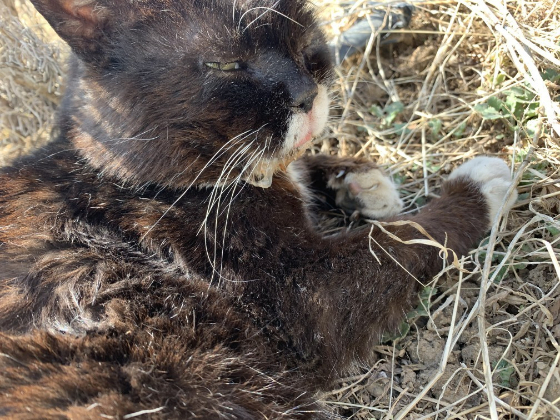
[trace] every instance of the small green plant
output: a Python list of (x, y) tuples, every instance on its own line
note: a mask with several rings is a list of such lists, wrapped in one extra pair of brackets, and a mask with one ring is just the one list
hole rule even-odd
[[(491, 261), (492, 269), (489, 274), (491, 279), (495, 275), (494, 282), (496, 284), (500, 284), (509, 271), (509, 264), (504, 264), (502, 268), (495, 274), (499, 265), (502, 261), (504, 257), (504, 254), (500, 252), (493, 252), (491, 256)], [(479, 253), (480, 262), (484, 262), (488, 251), (484, 250)], [(489, 241), (489, 238), (485, 238), (480, 245), (482, 248), (488, 245)]]
[(383, 129), (389, 128), (392, 124), (396, 118), (404, 109), (403, 103), (399, 101), (400, 102), (394, 102), (382, 108), (377, 105), (372, 105), (370, 108), (371, 113), (381, 119), (380, 127)]
[(464, 133), (466, 130), (467, 126), (467, 122), (465, 121), (463, 121), (463, 122), (454, 129), (453, 128), (452, 135), (456, 138), (462, 138)]
[(560, 236), (560, 229), (557, 228), (553, 226), (546, 226), (547, 231), (554, 237), (556, 237)]
[(559, 83), (560, 81), (560, 72), (557, 71), (552, 69), (546, 69), (545, 71), (540, 74), (543, 78), (543, 80), (547, 80), (553, 83)]
[[(535, 159), (531, 159), (530, 164), (527, 170), (523, 174), (520, 184), (521, 186), (530, 185), (534, 184), (534, 183), (546, 178), (550, 163), (546, 161), (539, 161)], [(525, 160), (526, 150), (521, 150), (516, 160), (520, 163)]]
[[(530, 90), (528, 85), (513, 86), (505, 90), (498, 95), (490, 96), (486, 101), (475, 106), (474, 110), (480, 114), (484, 119), (491, 120), (502, 120), (510, 130), (515, 131), (522, 129), (526, 132), (528, 136), (533, 136), (536, 132), (538, 121), (537, 117), (540, 104), (535, 93)], [(556, 83), (560, 80), (560, 73), (552, 69), (548, 69), (541, 74), (543, 79)], [(501, 74), (496, 77), (495, 81), (497, 85), (501, 84), (507, 78)]]
[(512, 388), (512, 381), (515, 377), (515, 369), (507, 360), (501, 359), (497, 365), (497, 371), (499, 378), (499, 382), (500, 386), (507, 388)]
[(489, 97), (485, 103), (478, 104), (473, 108), (484, 118), (490, 120), (503, 120), (512, 131), (518, 130), (523, 126), (529, 135), (533, 134), (536, 127), (536, 118), (540, 104), (535, 97), (536, 95), (525, 87), (516, 86), (508, 89), (501, 93), (500, 97), (496, 96)]
[(437, 139), (439, 133), (440, 133), (442, 126), (442, 120), (438, 118), (434, 118), (434, 119), (429, 120), (428, 125), (432, 139)]
[(377, 105), (372, 105), (369, 111), (379, 119), (375, 126), (376, 129), (385, 130), (390, 130), (394, 134), (398, 136), (412, 132), (411, 131), (408, 126), (408, 122), (394, 122), (403, 111), (405, 107), (402, 102), (398, 101), (387, 105), (383, 108)]

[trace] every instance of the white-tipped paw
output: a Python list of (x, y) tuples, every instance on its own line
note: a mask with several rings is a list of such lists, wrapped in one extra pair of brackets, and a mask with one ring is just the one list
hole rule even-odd
[(376, 168), (368, 168), (367, 170), (356, 172), (340, 173), (328, 183), (337, 190), (336, 197), (336, 204), (341, 208), (353, 212), (354, 218), (358, 214), (370, 218), (382, 218), (392, 216), (397, 214), (403, 209), (403, 204), (393, 181), (380, 170)]
[[(502, 204), (506, 198), (507, 192), (512, 183), (509, 166), (500, 158), (482, 156), (473, 159), (463, 164), (453, 171), (449, 177), (449, 181), (460, 177), (469, 178), (480, 185), (480, 189), (486, 200), (489, 210), (489, 216), (490, 224), (492, 224)], [(517, 192), (514, 190), (507, 198), (504, 210), (505, 212), (509, 211), (517, 199)]]

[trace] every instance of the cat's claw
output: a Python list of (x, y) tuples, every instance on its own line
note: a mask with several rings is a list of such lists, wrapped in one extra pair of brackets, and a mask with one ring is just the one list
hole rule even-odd
[(489, 210), (490, 227), (491, 226), (504, 200), (508, 200), (505, 203), (504, 212), (509, 211), (517, 199), (517, 191), (513, 190), (506, 198), (507, 192), (512, 183), (510, 169), (506, 163), (499, 158), (482, 156), (473, 159), (463, 164), (453, 171), (449, 177), (449, 181), (459, 178), (468, 178), (480, 185), (480, 189), (486, 200)]
[(351, 211), (354, 218), (361, 216), (374, 219), (388, 217), (398, 214), (403, 209), (403, 203), (392, 180), (388, 177), (378, 168), (369, 168), (365, 169), (361, 168), (360, 170), (341, 173), (342, 171), (330, 180), (329, 185), (336, 190), (336, 205), (345, 210)]

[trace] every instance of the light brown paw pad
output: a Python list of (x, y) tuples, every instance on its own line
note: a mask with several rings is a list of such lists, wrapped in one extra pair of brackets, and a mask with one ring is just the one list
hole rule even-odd
[(341, 173), (337, 174), (337, 179), (329, 183), (337, 190), (336, 197), (336, 203), (340, 208), (353, 213), (355, 217), (357, 211), (359, 215), (369, 218), (382, 218), (392, 216), (397, 214), (402, 210), (403, 206), (402, 200), (400, 199), (395, 185), (392, 180), (388, 177), (379, 169), (368, 169), (367, 171), (357, 172)]

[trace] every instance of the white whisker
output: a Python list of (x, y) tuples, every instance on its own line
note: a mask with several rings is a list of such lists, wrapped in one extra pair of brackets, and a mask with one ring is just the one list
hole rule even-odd
[(146, 130), (134, 136), (130, 137), (126, 137), (111, 139), (107, 140), (106, 143), (120, 144), (125, 142), (128, 141), (151, 141), (155, 140), (159, 138), (159, 135), (154, 137), (146, 138), (142, 138), (143, 135), (149, 132), (151, 132), (155, 131), (158, 127), (157, 126)]
[[(225, 244), (231, 206), (236, 197), (241, 193), (246, 184), (236, 193), (239, 183), (246, 174), (247, 169), (251, 168), (250, 177), (258, 166), (272, 138), (272, 136), (266, 138), (264, 146), (254, 151), (249, 155), (245, 155), (247, 148), (238, 148), (225, 165), (221, 175), (229, 168), (229, 169), (224, 179), (228, 180), (233, 168), (238, 166), (239, 161), (246, 160), (246, 162), (235, 179), (231, 182), (219, 185), (219, 181), (212, 192), (205, 219), (201, 225), (199, 232), (204, 229), (205, 241), (205, 246), (207, 257), (212, 269), (212, 275), (209, 287), (215, 275), (219, 278), (218, 288), (222, 280), (231, 281), (235, 281), (232, 279), (226, 279), (222, 274), (222, 269), (223, 255), (225, 248)], [(214, 241), (213, 258), (208, 251), (207, 234), (207, 222), (213, 208), (215, 212), (214, 229)], [(220, 266), (219, 271), (216, 267), (218, 253), (218, 220), (226, 211), (226, 218), (223, 231), (221, 253)], [(220, 208), (224, 198), (226, 200), (229, 194), (229, 202), (225, 209), (221, 213)], [(252, 146), (257, 139), (256, 137), (248, 146)], [(240, 153), (241, 158), (234, 156)]]
[[(303, 27), (303, 25), (286, 15), (272, 8), (263, 6), (258, 6), (250, 9), (243, 13), (244, 14), (240, 17), (238, 27), (239, 31), (241, 27), (241, 23), (244, 17), (249, 13), (255, 10), (262, 9), (266, 9), (267, 12), (270, 11), (276, 13), (281, 16), (285, 18), (302, 27)], [(255, 19), (249, 23), (249, 24), (243, 31), (243, 32), (253, 23), (265, 14), (266, 12), (265, 12)], [(273, 6), (274, 7), (280, 2), (276, 2)]]
[[(226, 209), (226, 217), (224, 223), (220, 264), (220, 269), (217, 273), (219, 277), (218, 287), (220, 284), (221, 280), (230, 281), (235, 281), (232, 279), (228, 279), (222, 276), (222, 268), (226, 237), (231, 207), (235, 199), (242, 191), (247, 184), (246, 183), (242, 184), (241, 188), (237, 194), (235, 194), (239, 182), (235, 182), (230, 191), (230, 199)], [(250, 156), (250, 158), (237, 178), (237, 181), (239, 181), (245, 170), (252, 166), (251, 173), (248, 175), (251, 176), (253, 172), (260, 162), (266, 149), (266, 143), (264, 148), (254, 151)], [(217, 239), (217, 215), (216, 219), (215, 234), (215, 242)], [(257, 160), (257, 164), (253, 165), (254, 160)], [(214, 260), (214, 265), (215, 267), (216, 254)]]
[[(245, 27), (243, 30), (244, 33), (253, 23), (257, 21), (263, 16), (267, 13), (272, 10), (278, 5), (279, 1), (275, 2), (270, 8), (266, 7), (265, 6), (265, 11), (263, 12), (247, 25)], [(245, 15), (247, 13), (257, 8), (252, 8), (243, 15), (242, 16), (240, 20), (240, 24), (241, 22), (241, 21)]]
[[(158, 219), (140, 238), (140, 242), (144, 240), (144, 239), (153, 229), (168, 213), (185, 195), (190, 189), (198, 179), (204, 171), (228, 150), (230, 149), (225, 147), (234, 142), (239, 142), (241, 141), (251, 134), (251, 130), (249, 130), (225, 142), (199, 172), (197, 175), (189, 185), (179, 196), (163, 213)], [(244, 137), (240, 137), (247, 133), (250, 133)]]

